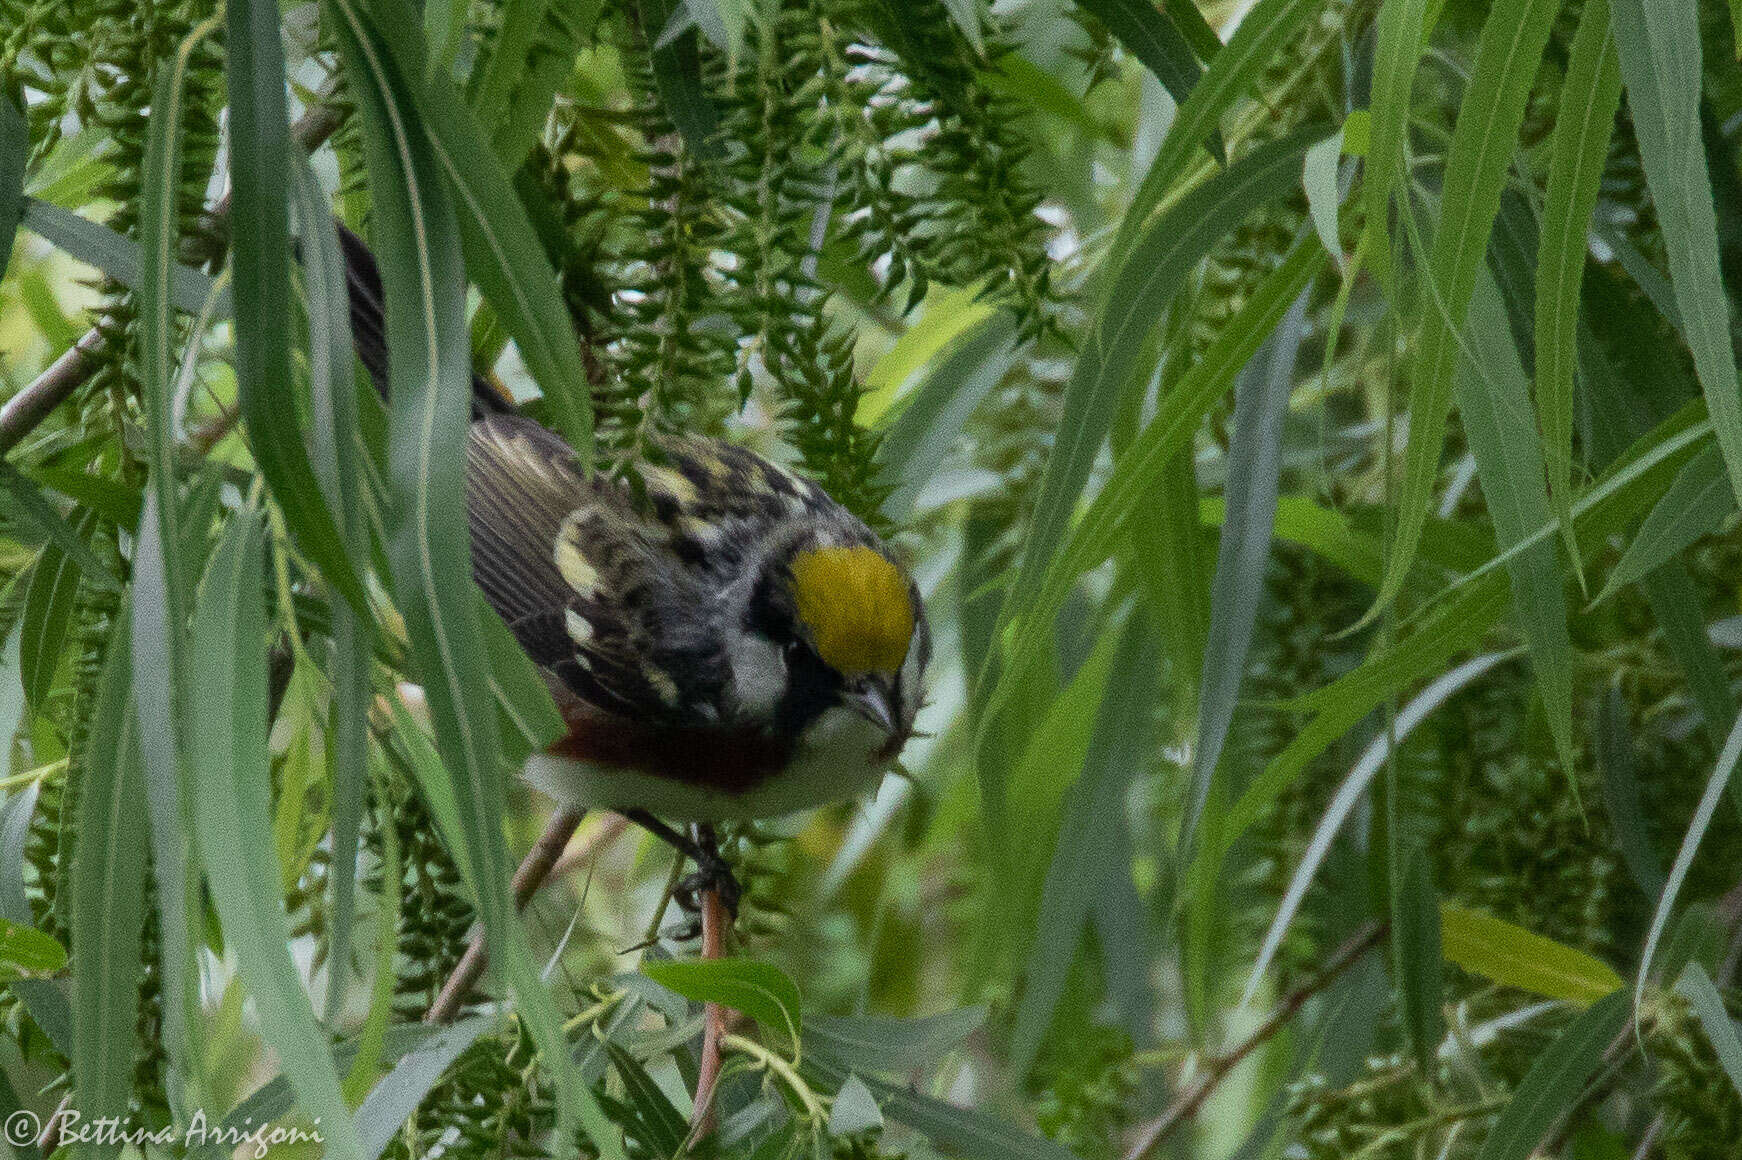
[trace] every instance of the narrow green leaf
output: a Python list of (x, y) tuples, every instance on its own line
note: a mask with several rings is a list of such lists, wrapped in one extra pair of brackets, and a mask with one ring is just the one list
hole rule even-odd
[(395, 509), (388, 539), (397, 603), (405, 618), (413, 668), (422, 683), (452, 790), (483, 927), (492, 949), (489, 967), (511, 986), (518, 1010), (554, 1082), (560, 1157), (574, 1155), (576, 1132), (582, 1125), (603, 1157), (622, 1160), (621, 1140), (574, 1069), (555, 1006), (538, 973), (509, 892), (508, 855), (502, 829), (503, 754), (489, 689), (487, 652), (476, 614), (465, 509), (451, 499), (464, 493), (465, 432), (470, 410), (470, 374), (458, 229), (434, 153), (420, 121), (410, 87), (377, 30), (353, 0), (331, 0), (328, 7), (347, 79), (364, 112), (365, 153), (381, 243), (381, 267), (386, 290), (390, 393), (389, 460)]
[(924, 380), (913, 390), (906, 403), (888, 423), (875, 454), (881, 477), (898, 483), (884, 506), (885, 514), (900, 523), (910, 512), (924, 485), (935, 476), (947, 452), (959, 437), (970, 414), (999, 382), (1015, 360), (1015, 322), (1008, 313), (999, 312), (950, 343), (943, 354), (928, 360)]
[(1370, 99), (1371, 121), (1364, 177), (1364, 193), (1366, 209), (1366, 245), (1369, 263), (1384, 284), (1391, 284), (1391, 198), (1405, 167), (1404, 151), (1416, 74), (1431, 26), (1427, 19), (1431, 0), (1384, 0), (1378, 14)]
[(859, 1072), (907, 1073), (939, 1063), (986, 1023), (987, 1009), (976, 1006), (919, 1018), (900, 1018), (870, 1015), (850, 1017), (812, 1015), (804, 1017), (803, 1041), (805, 1053), (813, 1058), (818, 1055)]
[(625, 1100), (634, 1111), (646, 1134), (642, 1143), (652, 1149), (654, 1155), (675, 1157), (682, 1154), (684, 1141), (689, 1134), (689, 1124), (639, 1061), (620, 1046), (606, 1039), (604, 1046), (623, 1084)]
[(1596, 0), (1585, 5), (1569, 54), (1560, 107), (1550, 145), (1551, 157), (1536, 278), (1535, 333), (1536, 406), (1544, 457), (1547, 465), (1550, 504), (1561, 523), (1570, 558), (1580, 559), (1572, 534), (1570, 511), (1577, 323), (1588, 233), (1621, 94), (1619, 59), (1609, 32), (1610, 14), (1608, 0)]
[[(309, 333), (309, 374), (312, 420), (312, 464), (336, 519), (348, 558), (360, 564), (371, 556), (368, 520), (362, 502), (368, 483), (360, 462), (361, 442), (344, 266), (329, 207), (305, 154), (294, 147), (291, 154), (291, 196), (300, 226)], [(330, 884), (332, 904), (329, 982), (324, 1008), (329, 1021), (339, 1017), (350, 972), (350, 940), (355, 911), (355, 877), (367, 766), (373, 623), (346, 600), (331, 603), (333, 655), (329, 673), (333, 688), (327, 735), (332, 782), (330, 810), (332, 831)]]
[(135, 1049), (145, 912), (146, 829), (137, 823), (145, 808), (143, 776), (130, 684), (129, 632), (124, 613), (110, 644), (91, 721), (86, 776), (77, 799), (77, 835), (72, 868), (72, 940), (77, 953), (72, 974), (72, 1068), (81, 1114), (94, 1118), (124, 1115), (128, 1106)]
[(1415, 558), (1437, 479), (1460, 349), (1459, 336), (1488, 244), (1532, 83), (1560, 0), (1496, 0), (1483, 25), (1473, 72), (1460, 108), (1446, 162), (1442, 210), (1427, 273), (1428, 302), (1418, 337), (1409, 415), (1409, 433), (1389, 570), (1368, 619), (1393, 602)]
[(575, 332), (555, 274), (520, 200), (491, 147), (481, 118), (475, 118), (444, 76), (433, 77), (423, 89), (419, 110), (436, 159), (454, 195), (467, 269), (515, 341), (548, 406), (553, 424), (576, 452), (583, 469), (590, 469), (593, 425), (588, 380)]
[(25, 889), (25, 847), (40, 796), (41, 782), (32, 780), (23, 790), (6, 796), (0, 810), (0, 915), (19, 925), (28, 925), (34, 920)]
[[(1740, 708), (1726, 671), (1708, 635), (1699, 591), (1687, 567), (1678, 560), (1671, 560), (1643, 578), (1642, 585), (1666, 648), (1686, 677), (1693, 700), (1698, 707), (1703, 728), (1714, 745), (1722, 745), (1724, 722), (1733, 720)], [(1731, 796), (1742, 806), (1742, 781), (1732, 785)]]
[(1282, 263), (1256, 289), (1238, 315), (1231, 319), (1201, 358), (1165, 395), (1160, 410), (1120, 459), (1095, 499), (1077, 522), (1065, 545), (1045, 561), (1046, 573), (1028, 607), (1020, 612), (1007, 600), (1007, 619), (1022, 626), (1015, 634), (1016, 648), (999, 687), (1001, 696), (1033, 670), (1046, 646), (1045, 634), (1031, 629), (1050, 623), (1078, 576), (1107, 559), (1128, 519), (1153, 496), (1156, 479), (1171, 459), (1189, 447), (1202, 421), (1321, 266), (1325, 256), (1315, 237), (1299, 238)]
[(1237, 97), (1255, 85), (1275, 54), (1293, 44), (1305, 21), (1320, 8), (1308, 0), (1260, 0), (1247, 11), (1229, 41), (1217, 52), (1185, 103), (1180, 106), (1158, 152), (1124, 216), (1110, 254), (1121, 258), (1130, 254), (1140, 235), (1148, 235), (1151, 216), (1182, 175), (1184, 168), (1197, 149), (1217, 131), (1218, 121)]
[(1238, 378), (1225, 494), (1227, 503), (1211, 594), (1211, 617), (1204, 655), (1191, 781), (1179, 843), (1181, 850), (1190, 850), (1195, 825), (1207, 801), (1234, 711), (1265, 581), (1280, 480), (1282, 436), (1292, 392), (1295, 358), (1305, 330), (1307, 298), (1304, 291)]
[(1115, 404), (1133, 372), (1152, 325), (1207, 250), (1252, 211), (1293, 188), (1305, 149), (1326, 131), (1315, 124), (1260, 146), (1184, 197), (1143, 232), (1130, 249), (1122, 253), (1097, 318), (1083, 346), (1065, 393), (1054, 449), (1044, 473), (1011, 598), (1014, 609), (1024, 612), (1067, 530), (1069, 520), (1111, 424)]
[(4, 275), (9, 263), (17, 228), (24, 209), (23, 196), (24, 176), (30, 148), (28, 125), (19, 109), (8, 98), (0, 97), (0, 276)]
[(1594, 602), (1600, 603), (1628, 584), (1635, 583), (1680, 553), (1699, 538), (1716, 532), (1737, 506), (1729, 484), (1722, 455), (1717, 447), (1710, 447), (1690, 460), (1645, 518)]
[[(1615, 534), (1628, 520), (1654, 504), (1678, 472), (1704, 446), (1712, 431), (1709, 421), (1684, 422), (1692, 415), (1678, 415), (1639, 440), (1639, 453), (1617, 463), (1603, 477), (1573, 501), (1572, 510), (1576, 524), (1602, 526), (1608, 534)], [(1458, 589), (1490, 576), (1496, 569), (1509, 568), (1520, 556), (1549, 541), (1559, 530), (1559, 522), (1551, 518), (1478, 566), (1468, 570), (1442, 593)]]
[(1194, 0), (1176, 0), (1165, 6), (1164, 10), (1185, 38), (1201, 61), (1212, 61), (1223, 47), (1221, 39), (1205, 18)]
[(1307, 198), (1310, 217), (1321, 242), (1340, 268), (1347, 269), (1347, 260), (1342, 250), (1339, 221), (1340, 200), (1339, 171), (1343, 148), (1344, 130), (1340, 128), (1335, 134), (1309, 148), (1303, 160), (1302, 185)]
[(287, 167), (293, 163), (288, 132), (284, 63), (277, 5), (269, 0), (236, 0), (226, 6), (227, 77), (229, 81), (232, 194), (232, 266), (236, 319), (235, 358), (239, 408), (254, 459), (294, 536), (330, 582), (362, 613), (368, 599), (333, 515), (318, 484), (302, 436), (292, 380), (289, 312), (284, 308), (291, 291)]
[[(15, 739), (24, 714), (25, 704), (19, 669), (19, 637), (14, 633), (0, 641), (0, 779), (10, 778)], [(14, 794), (3, 799), (9, 804), (21, 796)]]
[[(1183, 33), (1170, 14), (1157, 9), (1149, 0), (1078, 0), (1081, 7), (1093, 14), (1120, 43), (1152, 72), (1178, 105), (1183, 106), (1204, 71)], [(1226, 164), (1225, 146), (1219, 133), (1212, 129), (1206, 143), (1220, 163)]]
[(1742, 500), (1742, 392), (1731, 342), (1728, 301), (1722, 288), (1716, 220), (1700, 127), (1701, 53), (1696, 5), (1689, 0), (1613, 0), (1613, 31), (1635, 127), (1641, 161), (1658, 215), (1676, 304), (1734, 492)]
[(1640, 1001), (1651, 973), (1654, 955), (1698, 848), (1715, 814), (1717, 805), (1742, 758), (1742, 715), (1738, 715), (1731, 729), (1686, 831), (1655, 911), (1640, 962), (1634, 993), (1635, 1007)]
[[(1152, 755), (1160, 657), (1158, 636), (1146, 617), (1134, 615), (1127, 625), (1112, 664), (1078, 776), (1065, 796), (1031, 938), (1021, 954), (1023, 987), (1008, 1057), (1014, 1074), (1025, 1074), (1054, 1019), (1096, 899), (1106, 891), (1115, 875), (1130, 875), (1128, 825), (1125, 815), (1129, 786)], [(1068, 777), (1071, 770), (1057, 769), (1054, 776)], [(1031, 841), (1039, 836), (1028, 828)]]
[(882, 1130), (884, 1120), (876, 1098), (864, 1082), (855, 1075), (850, 1074), (832, 1100), (828, 1126), (830, 1134), (836, 1137), (852, 1137), (863, 1133)]
[[(1638, 403), (1647, 398), (1668, 403), (1697, 394), (1697, 388), (1678, 371), (1677, 355), (1666, 347), (1655, 326), (1614, 302), (1613, 283), (1593, 267), (1596, 278), (1587, 278), (1585, 310), (1578, 327), (1578, 359), (1585, 397), (1590, 409), (1589, 457), (1592, 463), (1605, 466), (1641, 434), (1651, 415), (1665, 407), (1642, 411)], [(1703, 728), (1714, 746), (1722, 746), (1724, 730), (1740, 711), (1728, 678), (1710, 642), (1691, 575), (1680, 561), (1672, 558), (1641, 578), (1641, 584), (1671, 656), (1683, 671), (1701, 715)], [(1633, 357), (1615, 365), (1596, 336), (1593, 325), (1600, 325), (1617, 345), (1630, 351)], [(1649, 382), (1629, 383), (1622, 374), (1651, 375)], [(1741, 783), (1732, 792), (1742, 799)]]
[[(966, 1160), (1078, 1160), (1074, 1153), (1057, 1143), (1014, 1127), (1007, 1119), (990, 1113), (959, 1107), (912, 1091), (908, 1086), (867, 1078), (862, 1080), (879, 1103), (885, 1117), (924, 1135), (944, 1154)], [(840, 1087), (852, 1073), (845, 1067), (823, 1060), (807, 1057), (805, 1071), (821, 1078), (826, 1086)]]
[[(25, 850), (42, 783), (33, 781), (26, 789), (8, 797), (0, 814), (0, 916), (15, 927), (28, 928), (34, 919), (25, 891), (26, 858)], [(58, 1051), (70, 1058), (73, 1050), (71, 1010), (64, 993), (56, 983), (50, 980), (17, 978), (9, 983), (9, 988), (23, 1003), (26, 1011)]]
[(527, 70), (529, 52), (533, 47), (551, 0), (512, 0), (503, 6), (501, 21), (491, 42), (490, 53), (475, 82), (471, 96), (471, 107), (476, 110), (478, 122), (492, 133), (501, 127), (505, 119), (511, 91)]
[(1652, 838), (1644, 809), (1633, 749), (1634, 742), (1627, 721), (1628, 707), (1619, 685), (1613, 683), (1603, 696), (1594, 735), (1596, 764), (1603, 780), (1605, 802), (1618, 847), (1634, 880), (1647, 899), (1654, 899), (1661, 895), (1665, 879), (1660, 857)]
[(21, 974), (53, 974), (65, 967), (68, 957), (66, 949), (55, 939), (41, 930), (0, 918), (0, 974), (15, 978)]
[(440, 1029), (399, 1058), (393, 1069), (376, 1084), (357, 1111), (355, 1119), (363, 1160), (377, 1160), (456, 1058), (499, 1022), (494, 1016), (482, 1015), (465, 1019)]
[(35, 712), (43, 712), (66, 643), (81, 573), (78, 565), (56, 545), (50, 544), (42, 550), (31, 570), (19, 626), (21, 677), (27, 701)]
[(1000, 883), (980, 919), (986, 945), (1013, 956), (1033, 926), (1067, 790), (1083, 769), (1095, 737), (1094, 725), (1099, 707), (1104, 703), (1123, 634), (1099, 631), (1092, 650), (1057, 695), (1049, 673), (1037, 681), (1027, 703), (1036, 716), (1019, 734), (1024, 744), (1010, 752), (1002, 774), (1010, 833), (1024, 837), (991, 854)]
[(1491, 981), (1586, 1007), (1622, 987), (1624, 981), (1613, 969), (1591, 955), (1508, 922), (1446, 902), (1440, 906), (1441, 940), (1446, 960)]
[(181, 186), (180, 128), (190, 56), (199, 39), (217, 26), (214, 17), (185, 38), (171, 67), (158, 70), (147, 140), (140, 227), (144, 276), (139, 295), (142, 397), (148, 479), (133, 561), (132, 612), (132, 689), (143, 760), (161, 933), (159, 948), (165, 1045), (186, 1086), (184, 1106), (202, 1107), (205, 1075), (197, 967), (200, 903), (184, 698), (192, 683), (186, 634), (191, 575), (183, 558), (176, 479), (177, 428), (171, 379), (175, 348), (170, 299), (178, 220), (175, 193)]
[(1399, 711), (1390, 730), (1376, 735), (1338, 788), (1298, 862), (1251, 969), (1240, 1003), (1243, 1007), (1251, 1003), (1268, 968), (1343, 824), (1372, 785), (1373, 779), (1393, 756), (1394, 743), (1400, 744), (1416, 727), (1452, 696), (1513, 654), (1488, 653), (1468, 661), (1436, 679)]
[(719, 114), (703, 85), (697, 30), (691, 28), (663, 45), (655, 43), (685, 0), (639, 0), (643, 36), (656, 45), (649, 55), (655, 88), (668, 117), (679, 132), (687, 149), (696, 156), (707, 157), (718, 153)]
[[(1484, 272), (1478, 278), (1467, 321), (1468, 357), (1460, 361), (1455, 383), (1467, 441), (1475, 457), (1483, 494), (1501, 549), (1509, 548), (1553, 518), (1546, 489), (1541, 444), (1534, 427), (1523, 419), (1530, 414), (1528, 385), (1494, 280)], [(1509, 566), (1515, 614), (1526, 643), (1562, 767), (1570, 777), (1574, 766), (1572, 734), (1572, 680), (1574, 660), (1559, 562), (1552, 542), (1542, 542), (1517, 556)], [(1569, 782), (1576, 798), (1576, 780)]]
[(1387, 699), (1422, 677), (1439, 670), (1451, 656), (1474, 646), (1499, 621), (1507, 602), (1506, 585), (1497, 579), (1463, 590), (1422, 620), (1411, 633), (1332, 683), (1295, 701), (1293, 707), (1310, 709), (1315, 713), (1228, 810), (1220, 844), (1200, 846), (1197, 861), (1219, 862), (1229, 847), (1304, 770), (1307, 764)]
[(1576, 1104), (1588, 1079), (1601, 1066), (1605, 1050), (1626, 1025), (1630, 1012), (1625, 990), (1618, 990), (1585, 1010), (1536, 1058), (1478, 1152), (1478, 1160), (1526, 1160), (1558, 1118)]
[(1728, 1012), (1723, 999), (1704, 967), (1699, 962), (1690, 962), (1681, 973), (1676, 988), (1689, 1002), (1733, 1087), (1742, 1094), (1742, 1035)]
[(113, 566), (98, 557), (87, 542), (89, 531), (82, 533), (60, 515), (42, 494), (35, 481), (19, 472), (9, 461), (0, 460), (0, 483), (10, 491), (18, 504), (17, 514), (27, 523), (32, 525), (72, 560), (89, 578), (105, 587), (113, 588), (120, 585)]
[(261, 1034), (276, 1052), (305, 1112), (317, 1119), (326, 1138), (327, 1155), (355, 1160), (362, 1152), (343, 1097), (335, 1064), (289, 951), (290, 936), (283, 910), (277, 864), (259, 853), (271, 849), (271, 777), (268, 742), (262, 523), (257, 512), (248, 508), (233, 518), (213, 559), (194, 615), (191, 640), (202, 662), (195, 669), (188, 717), (194, 816), (199, 827), (207, 885), (223, 928), (226, 949), (237, 957), (242, 981), (259, 1010)]
[[(1390, 906), (1392, 958), (1405, 1030), (1424, 1075), (1431, 1075), (1445, 1024), (1441, 1010), (1443, 974), (1437, 895), (1424, 851), (1413, 850), (1393, 886)], [(1390, 840), (1399, 840), (1395, 832)]]
[[(508, 100), (499, 123), (492, 127), (490, 142), (505, 172), (517, 172), (544, 131), (557, 92), (574, 74), (577, 57), (592, 43), (603, 0), (551, 0), (531, 53), (509, 91)], [(463, 0), (454, 0), (462, 24), (468, 8)]]
[[(132, 534), (137, 534), (143, 498), (143, 489), (52, 465), (40, 465), (32, 468), (26, 478), (96, 512), (105, 519)], [(96, 567), (95, 575), (101, 575), (102, 561), (83, 561), (87, 568)], [(46, 533), (58, 540), (64, 538), (61, 532)], [(31, 502), (22, 498), (23, 493), (15, 492), (23, 505)], [(76, 537), (64, 537), (76, 543)], [(4, 472), (0, 472), (0, 481), (4, 480)], [(63, 547), (72, 550), (66, 542)]]
[(746, 959), (726, 958), (707, 960), (680, 960), (644, 962), (641, 973), (691, 1001), (720, 1003), (757, 1022), (765, 1030), (783, 1035), (790, 1044), (798, 1045), (802, 1023), (802, 1002), (797, 985), (778, 966)]
[(489, 683), (507, 727), (503, 735), (509, 746), (505, 754), (510, 764), (519, 765), (530, 753), (542, 751), (566, 732), (566, 724), (552, 698), (548, 684), (506, 625), (480, 593), (476, 602), (489, 664)]
[[(55, 246), (131, 289), (142, 289), (146, 276), (145, 267), (149, 259), (142, 256), (142, 245), (101, 224), (82, 217), (70, 210), (35, 199), (26, 199), (22, 224)], [(200, 313), (215, 288), (212, 279), (202, 272), (177, 264), (171, 264), (168, 285), (169, 302), (177, 309), (191, 315)], [(228, 313), (227, 306), (219, 312)]]

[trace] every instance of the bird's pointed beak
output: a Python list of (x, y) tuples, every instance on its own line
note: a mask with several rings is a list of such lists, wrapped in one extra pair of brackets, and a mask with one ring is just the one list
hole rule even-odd
[(846, 695), (845, 700), (847, 706), (888, 733), (895, 734), (901, 729), (900, 715), (890, 689), (880, 682), (867, 682)]

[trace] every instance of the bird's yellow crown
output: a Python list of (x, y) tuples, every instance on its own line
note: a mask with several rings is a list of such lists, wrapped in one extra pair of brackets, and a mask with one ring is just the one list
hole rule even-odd
[(904, 662), (915, 628), (915, 614), (907, 582), (899, 569), (880, 553), (867, 546), (835, 547), (804, 550), (795, 556), (790, 567), (796, 610), (800, 621), (810, 630), (817, 652), (826, 663), (841, 673), (896, 672)]

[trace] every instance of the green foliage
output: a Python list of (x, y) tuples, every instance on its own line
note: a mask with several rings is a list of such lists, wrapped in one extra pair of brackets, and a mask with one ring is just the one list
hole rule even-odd
[[(945, 0), (436, 0), (221, 7), (206, 0), (0, 0), (0, 100), (24, 114), (0, 139), (0, 173), (34, 199), (0, 279), (0, 381), (19, 394), (91, 326), (72, 393), (41, 417), (7, 403), (0, 516), (0, 914), (10, 954), (0, 1001), (0, 1104), (125, 1110), (138, 1126), (382, 1114), (330, 1146), (370, 1157), (720, 1156), (1036, 1160), (1283, 1154), (1313, 1159), (1629, 1155), (1649, 1131), (1672, 1160), (1729, 1157), (1742, 1130), (1736, 1086), (1739, 628), (1733, 320), (1742, 296), (1742, 77), (1730, 4), (1260, 0), (1260, 4)], [(651, 440), (666, 432), (723, 433), (810, 475), (914, 560), (937, 648), (921, 730), (875, 803), (723, 828), (743, 897), (724, 961), (710, 964), (671, 899), (672, 859), (597, 815), (582, 820), (577, 870), (514, 915), (509, 872), (549, 814), (513, 768), (553, 708), (496, 623), (475, 627), (457, 495), (466, 361), (630, 487)], [(389, 409), (352, 377), (336, 282), (310, 225), (330, 207), (382, 256), (399, 384)], [(734, 1005), (712, 1135), (690, 1141), (705, 999)], [(423, 1024), (479, 928), (496, 963), (466, 997), (483, 1014), (442, 1033)], [(117, 793), (115, 737), (136, 726), (147, 754), (142, 816), (80, 825)], [(1206, 680), (1214, 593), (1257, 599), (1250, 647)], [(1264, 440), (1233, 415), (1258, 351), (1282, 346)], [(1222, 542), (1271, 544), (1260, 574), (1213, 576)], [(317, 106), (333, 121), (281, 166), (283, 122)], [(129, 897), (96, 914), (104, 857), (120, 859)], [(68, 214), (114, 231), (72, 263)], [(136, 1028), (132, 1058), (105, 1055), (100, 1029)], [(231, 297), (197, 313), (181, 290), (219, 282)], [(1275, 511), (1241, 497), (1274, 470)]]

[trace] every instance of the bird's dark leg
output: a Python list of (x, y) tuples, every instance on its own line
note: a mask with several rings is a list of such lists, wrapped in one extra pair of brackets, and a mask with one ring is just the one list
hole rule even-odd
[(692, 836), (687, 836), (644, 810), (633, 810), (625, 816), (686, 856), (696, 865), (697, 871), (680, 881), (675, 897), (681, 907), (692, 916), (700, 912), (699, 896), (710, 889), (715, 891), (735, 918), (741, 891), (729, 865), (720, 853), (712, 825), (698, 824)]

